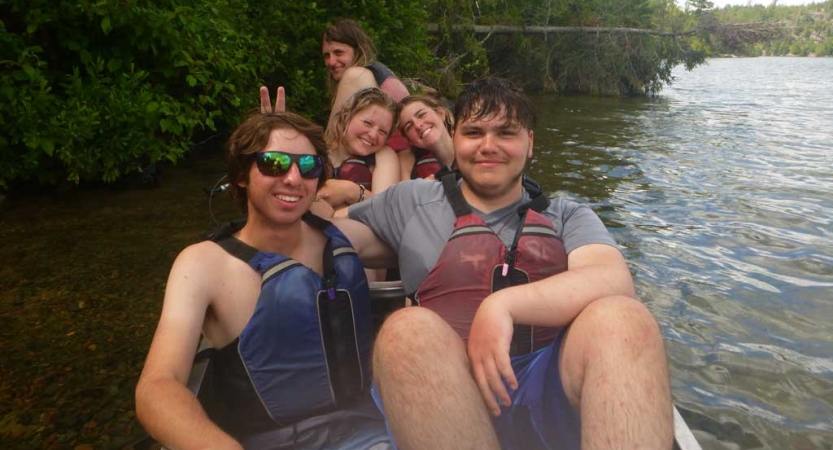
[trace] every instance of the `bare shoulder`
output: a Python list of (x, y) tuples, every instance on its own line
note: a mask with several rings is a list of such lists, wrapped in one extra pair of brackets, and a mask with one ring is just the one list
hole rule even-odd
[(398, 158), (396, 153), (391, 147), (387, 146), (383, 146), (380, 150), (375, 153), (375, 157), (378, 163), (380, 159), (385, 162), (398, 161)]
[(351, 81), (363, 79), (368, 79), (368, 77), (373, 80), (375, 85), (375, 79), (372, 72), (368, 69), (364, 67), (356, 66), (351, 67), (347, 68), (342, 76), (340, 83), (344, 81)]
[[(202, 307), (207, 307), (210, 302), (217, 298), (218, 292), (227, 281), (240, 275), (241, 271), (248, 270), (248, 265), (231, 255), (214, 242), (204, 241), (185, 248), (177, 257), (171, 270), (168, 281), (167, 291), (182, 294), (173, 297), (182, 301), (203, 303)], [(171, 297), (166, 294), (166, 301)]]

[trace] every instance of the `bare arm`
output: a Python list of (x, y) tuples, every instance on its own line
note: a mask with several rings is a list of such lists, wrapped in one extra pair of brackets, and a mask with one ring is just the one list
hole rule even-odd
[(625, 261), (620, 252), (613, 247), (602, 244), (591, 244), (580, 247), (568, 255), (568, 271), (531, 283), (507, 288), (493, 293), (482, 302), (474, 318), (469, 338), (468, 349), (474, 375), (486, 403), (494, 415), (501, 414), (495, 396), (505, 405), (509, 405), (509, 397), (502, 380), (506, 380), (510, 388), (517, 389), (517, 382), (510, 363), (509, 350), (515, 323), (556, 327), (565, 326), (574, 320), (585, 307), (595, 300), (613, 296), (635, 297), (633, 282)]
[(497, 292), (497, 300), (505, 304), (515, 323), (543, 326), (566, 326), (592, 301), (602, 298), (619, 295), (635, 297), (634, 285), (626, 262), (621, 254), (616, 248), (602, 244), (592, 244), (580, 247), (569, 254), (567, 271), (530, 284), (513, 287)]
[(341, 109), (348, 98), (360, 89), (368, 87), (378, 87), (371, 71), (363, 67), (354, 66), (346, 69), (341, 79), (338, 84), (335, 95), (330, 115), (329, 123), (332, 123), (334, 117)]
[(415, 163), (415, 156), (411, 148), (398, 152), (397, 155), (399, 159), (400, 167), (400, 175), (402, 181), (410, 179), (412, 170)]
[(213, 272), (204, 262), (210, 259), (208, 243), (193, 245), (181, 253), (175, 262), (169, 275), (161, 317), (136, 389), (135, 398), (138, 419), (149, 433), (168, 448), (215, 448), (238, 449), (243, 448), (213, 423), (208, 418), (198, 401), (186, 386), (187, 381), (211, 294)]
[(392, 76), (383, 81), (383, 84), (379, 87), (395, 101), (400, 102), (404, 98), (408, 96), (409, 92), (404, 84), (399, 79), (394, 76)]
[(397, 263), (396, 255), (392, 249), (377, 236), (373, 232), (369, 227), (360, 222), (351, 219), (343, 218), (334, 218), (333, 222), (347, 237), (358, 254), (363, 264), (366, 268), (379, 269), (391, 267), (395, 267)]
[[(375, 163), (372, 174), (372, 182), (373, 192), (371, 195), (381, 193), (389, 187), (401, 181), (401, 177), (399, 160), (395, 152), (389, 147), (385, 146), (375, 154)], [(365, 199), (370, 198), (366, 193)]]

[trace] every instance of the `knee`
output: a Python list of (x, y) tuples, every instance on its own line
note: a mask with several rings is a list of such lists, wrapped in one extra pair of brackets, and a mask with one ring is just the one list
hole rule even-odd
[(466, 357), (465, 348), (459, 336), (439, 315), (425, 308), (419, 307), (409, 307), (398, 310), (389, 316), (382, 325), (374, 345), (372, 361), (375, 374), (400, 367), (413, 367), (433, 364), (440, 355), (446, 358), (451, 357), (465, 361)]
[(623, 296), (616, 296), (597, 300), (586, 307), (574, 322), (573, 326), (584, 330), (593, 337), (592, 341), (600, 346), (637, 349), (641, 350), (658, 345), (662, 348), (662, 336), (659, 326), (648, 308), (638, 300)]

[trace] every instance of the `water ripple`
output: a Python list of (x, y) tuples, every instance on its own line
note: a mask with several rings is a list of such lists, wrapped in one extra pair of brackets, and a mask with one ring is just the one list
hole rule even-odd
[(828, 324), (833, 316), (833, 138), (833, 59), (760, 58), (712, 61), (692, 72), (674, 71), (678, 81), (658, 99), (644, 100), (573, 98), (540, 99), (541, 123), (548, 127), (536, 135), (536, 161), (530, 169), (549, 191), (591, 203), (621, 245), (635, 277), (638, 292), (660, 322), (667, 342), (676, 399), (715, 421), (737, 423), (767, 448), (823, 448), (833, 440), (833, 328)]

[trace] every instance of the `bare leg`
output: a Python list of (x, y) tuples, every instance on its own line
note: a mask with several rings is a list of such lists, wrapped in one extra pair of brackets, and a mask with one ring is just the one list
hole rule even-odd
[(659, 327), (646, 307), (636, 300), (626, 297), (612, 297), (595, 301), (582, 311), (572, 324), (563, 343), (559, 361), (562, 368), (562, 379), (567, 395), (580, 412), (582, 427), (582, 449), (671, 449), (673, 441), (673, 414), (667, 362)]
[(469, 369), (469, 363), (464, 345), (458, 334), (436, 314), (424, 308), (413, 307), (397, 311), (386, 320), (376, 340), (373, 357), (374, 379), (381, 395), (389, 425), (399, 448), (403, 450), (418, 449), (500, 449), (489, 415)]

